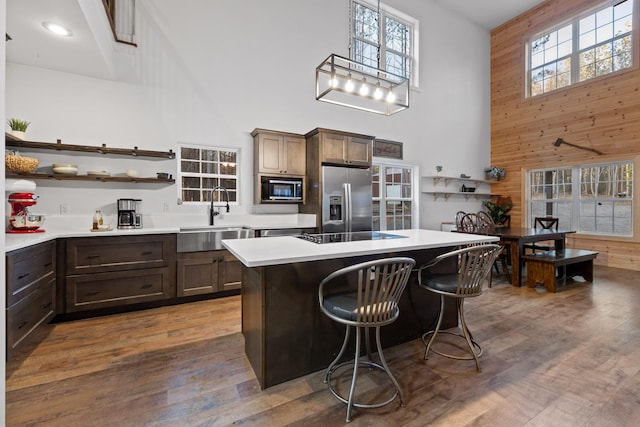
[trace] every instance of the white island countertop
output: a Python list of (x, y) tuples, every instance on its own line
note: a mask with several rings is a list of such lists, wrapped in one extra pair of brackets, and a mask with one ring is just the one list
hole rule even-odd
[(419, 229), (380, 232), (398, 235), (408, 236), (404, 238), (343, 242), (319, 244), (291, 236), (275, 237), (256, 239), (222, 240), (223, 245), (239, 260), (247, 267), (256, 267), (313, 261), (392, 252), (446, 247), (477, 243), (489, 243), (498, 241), (499, 237)]

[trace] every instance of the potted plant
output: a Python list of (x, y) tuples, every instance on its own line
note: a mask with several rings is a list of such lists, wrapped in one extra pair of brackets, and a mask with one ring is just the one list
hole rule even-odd
[(435, 167), (437, 175), (439, 176), (443, 169), (443, 166), (439, 165), (436, 165)]
[(506, 220), (507, 214), (512, 208), (513, 204), (512, 200), (510, 196), (499, 196), (483, 202), (483, 206), (486, 208), (487, 212), (493, 220), (496, 225), (499, 226), (503, 224)]
[(16, 137), (20, 139), (25, 139), (25, 134), (27, 129), (30, 124), (30, 122), (21, 119), (11, 118), (7, 122), (11, 129), (11, 134)]
[(487, 179), (499, 180), (505, 177), (506, 176), (506, 172), (504, 168), (496, 166), (491, 166), (484, 169)]

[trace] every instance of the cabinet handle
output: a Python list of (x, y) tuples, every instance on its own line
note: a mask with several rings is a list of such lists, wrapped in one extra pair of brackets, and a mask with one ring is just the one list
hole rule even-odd
[(151, 255), (154, 253), (151, 251), (145, 251), (147, 252), (143, 252), (142, 255)]
[(101, 256), (99, 255), (89, 255), (86, 257), (90, 259), (93, 258), (98, 258)]
[(219, 260), (219, 258), (214, 258), (212, 262), (215, 263), (217, 263)]
[(24, 273), (26, 274), (20, 275), (18, 276), (18, 280), (20, 280), (24, 278), (29, 276), (29, 273)]
[(44, 309), (46, 309), (52, 306), (52, 304), (53, 303), (49, 302), (45, 304), (41, 307)]
[(145, 284), (141, 286), (141, 289), (148, 289), (152, 287), (152, 284)]
[(48, 262), (44, 264), (44, 267), (50, 267), (52, 264), (52, 262)]
[(17, 329), (21, 329), (29, 323), (27, 321), (23, 321), (17, 328)]
[(91, 291), (93, 292), (88, 292), (84, 295), (87, 296), (94, 296), (100, 294), (100, 291)]

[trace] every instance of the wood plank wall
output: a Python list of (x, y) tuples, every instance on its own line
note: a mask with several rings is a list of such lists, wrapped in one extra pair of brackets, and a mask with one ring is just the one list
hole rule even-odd
[[(602, 1), (576, 0), (549, 0), (493, 30), (491, 36), (491, 164), (505, 167), (507, 174), (504, 180), (492, 185), (492, 193), (512, 195), (514, 207), (511, 213), (513, 225), (526, 225), (525, 190), (524, 186), (526, 171), (531, 169), (591, 163), (624, 159), (634, 160), (634, 188), (640, 188), (640, 101), (639, 36), (634, 34), (636, 61), (632, 68), (616, 74), (595, 79), (533, 98), (525, 98), (525, 46), (528, 39), (540, 34), (555, 24), (599, 5)], [(597, 264), (636, 270), (640, 270), (640, 236), (639, 193), (635, 190), (634, 219), (635, 236), (631, 238), (609, 238), (577, 234), (569, 239), (567, 246), (600, 251)], [(600, 155), (565, 145), (556, 148), (553, 144), (559, 136), (568, 142), (596, 149), (605, 154)], [(634, 28), (639, 28), (635, 19)]]

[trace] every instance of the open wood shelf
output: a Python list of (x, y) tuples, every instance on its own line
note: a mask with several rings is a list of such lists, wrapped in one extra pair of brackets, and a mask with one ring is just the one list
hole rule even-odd
[(96, 154), (110, 154), (127, 156), (157, 158), (170, 159), (175, 159), (175, 153), (171, 149), (167, 152), (161, 151), (145, 150), (141, 150), (136, 147), (131, 149), (123, 148), (107, 147), (105, 143), (100, 146), (92, 146), (69, 144), (63, 144), (59, 138), (56, 143), (41, 142), (21, 140), (8, 133), (5, 133), (5, 143), (7, 147), (12, 147), (30, 149), (65, 151), (71, 151)]
[(148, 183), (171, 184), (175, 183), (175, 179), (166, 179), (150, 177), (149, 178), (139, 177), (132, 178), (132, 177), (91, 176), (87, 175), (69, 175), (49, 173), (27, 173), (23, 174), (7, 173), (6, 178), (27, 179), (42, 179), (49, 180), (72, 181), (110, 182), (121, 182), (144, 183)]
[(451, 182), (474, 183), (475, 185), (480, 184), (492, 184), (497, 182), (497, 180), (474, 179), (472, 178), (451, 177), (447, 176), (425, 176), (422, 178), (428, 179), (432, 179), (434, 186), (438, 184), (441, 180), (444, 183), (445, 187)]
[(499, 196), (498, 194), (486, 193), (471, 192), (449, 191), (451, 192), (445, 191), (439, 191), (435, 190), (433, 191), (423, 191), (424, 194), (430, 194), (434, 196), (434, 200), (437, 200), (440, 196), (444, 197), (445, 201), (448, 200), (451, 195), (463, 195), (467, 201), (472, 195), (477, 201), (481, 198), (489, 198), (495, 196)]

